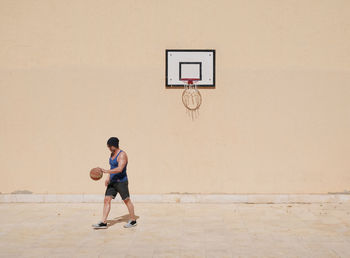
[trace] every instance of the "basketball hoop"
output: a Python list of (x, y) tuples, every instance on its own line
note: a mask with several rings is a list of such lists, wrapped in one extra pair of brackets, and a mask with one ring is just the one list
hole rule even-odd
[(202, 97), (197, 87), (204, 89), (208, 89), (210, 88), (215, 89), (215, 49), (166, 49), (165, 54), (166, 65), (165, 70), (165, 84), (166, 88), (184, 88), (182, 95), (182, 100), (186, 113), (192, 117), (192, 120), (199, 115), (199, 109), (202, 103)]
[(202, 101), (202, 97), (198, 89), (197, 88), (196, 83), (199, 79), (186, 78), (180, 80), (184, 82), (184, 90), (182, 96), (182, 101), (187, 110), (190, 114), (192, 118), (193, 119), (195, 115), (197, 115), (199, 108), (201, 105)]

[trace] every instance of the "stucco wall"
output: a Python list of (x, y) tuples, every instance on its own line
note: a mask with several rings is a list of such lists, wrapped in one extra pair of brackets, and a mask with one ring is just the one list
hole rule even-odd
[[(0, 192), (6, 193), (24, 189), (37, 193), (104, 193), (103, 181), (94, 182), (88, 178), (89, 168), (96, 166), (108, 166), (109, 153), (105, 141), (111, 136), (119, 136), (121, 146), (129, 155), (128, 171), (131, 191), (138, 194), (179, 192), (198, 193), (316, 193), (339, 192), (350, 189), (350, 28), (350, 1), (312, 1), (232, 0), (206, 1), (202, 0), (94, 1), (77, 0), (69, 1), (50, 0), (24, 1), (0, 0)], [(187, 116), (181, 101), (181, 89), (165, 89), (165, 48), (203, 48), (216, 49), (216, 89), (202, 90), (203, 100), (199, 118), (193, 121)]]

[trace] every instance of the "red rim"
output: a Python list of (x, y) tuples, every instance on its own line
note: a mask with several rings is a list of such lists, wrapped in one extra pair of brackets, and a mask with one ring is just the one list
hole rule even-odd
[(198, 81), (201, 79), (193, 78), (182, 78), (181, 81), (187, 81), (187, 84), (194, 84), (192, 83)]

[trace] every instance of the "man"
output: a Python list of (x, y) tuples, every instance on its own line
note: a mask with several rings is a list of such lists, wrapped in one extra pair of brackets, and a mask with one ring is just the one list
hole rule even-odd
[(127, 154), (123, 150), (119, 149), (119, 139), (115, 137), (111, 137), (107, 142), (107, 145), (111, 152), (111, 155), (109, 159), (110, 169), (111, 170), (101, 169), (104, 173), (108, 174), (108, 177), (105, 182), (106, 189), (105, 194), (102, 220), (98, 223), (91, 226), (97, 229), (102, 228), (107, 228), (107, 218), (110, 211), (111, 204), (111, 200), (115, 198), (118, 192), (126, 205), (129, 211), (130, 219), (127, 224), (124, 225), (125, 228), (135, 227), (137, 224), (134, 212), (134, 208), (133, 204), (130, 199), (129, 191), (128, 186), (128, 179), (126, 171), (127, 167), (128, 159)]

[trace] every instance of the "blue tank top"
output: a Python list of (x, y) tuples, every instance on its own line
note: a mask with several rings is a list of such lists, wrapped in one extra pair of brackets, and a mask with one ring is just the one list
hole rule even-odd
[[(126, 164), (122, 172), (118, 173), (116, 173), (110, 174), (110, 182), (124, 182), (128, 180), (126, 172), (127, 166), (127, 164)], [(118, 167), (118, 163), (117, 159), (119, 155), (122, 151), (123, 150), (120, 150), (116, 157), (113, 160), (111, 156), (109, 160), (110, 168), (113, 169), (117, 167)]]

